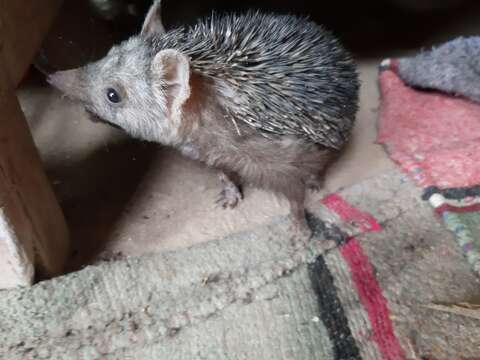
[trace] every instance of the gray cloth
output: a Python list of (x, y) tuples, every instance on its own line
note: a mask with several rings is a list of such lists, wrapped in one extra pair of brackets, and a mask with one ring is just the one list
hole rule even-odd
[(413, 57), (399, 59), (397, 65), (398, 74), (406, 84), (415, 87), (442, 91), (451, 94), (465, 97), (476, 102), (480, 102), (480, 37), (469, 37), (467, 38), (458, 38), (436, 47), (429, 51), (424, 51)]

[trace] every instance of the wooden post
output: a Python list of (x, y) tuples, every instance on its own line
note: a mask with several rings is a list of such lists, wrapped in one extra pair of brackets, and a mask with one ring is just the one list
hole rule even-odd
[(0, 288), (7, 288), (22, 285), (30, 285), (33, 281), (35, 267), (45, 275), (52, 276), (62, 273), (68, 252), (68, 233), (64, 218), (44, 170), (26, 121), (15, 94), (15, 87), (23, 76), (48, 29), (48, 25), (56, 12), (58, 1), (33, 1), (0, 0)]
[(7, 67), (7, 73), (14, 87), (21, 81), (31, 63), (33, 58), (39, 49), (52, 23), (55, 16), (58, 12), (61, 4), (61, 0), (24, 0), (20, 1), (16, 0), (0, 0), (0, 41), (4, 56), (4, 61)]

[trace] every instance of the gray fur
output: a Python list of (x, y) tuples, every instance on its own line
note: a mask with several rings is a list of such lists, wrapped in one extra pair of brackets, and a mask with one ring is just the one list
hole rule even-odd
[(423, 52), (411, 58), (403, 58), (398, 61), (398, 74), (408, 85), (428, 89), (433, 89), (443, 91), (451, 94), (463, 96), (477, 102), (480, 102), (480, 37), (468, 37), (455, 39), (429, 51)]
[[(285, 195), (292, 205), (292, 212), (298, 223), (303, 221), (303, 204), (306, 186), (312, 184), (337, 150), (347, 141), (353, 125), (357, 107), (359, 85), (354, 63), (332, 35), (313, 23), (303, 18), (249, 12), (243, 15), (214, 15), (191, 28), (179, 28), (165, 33), (152, 14), (160, 14), (159, 7), (151, 9), (141, 34), (113, 48), (104, 59), (80, 69), (57, 73), (50, 78), (50, 82), (70, 97), (82, 101), (88, 110), (106, 121), (119, 126), (135, 137), (176, 147), (185, 155), (218, 169), (225, 189), (220, 199), (223, 206), (235, 206), (242, 196), (234, 187), (235, 179)], [(122, 103), (110, 104), (104, 92), (109, 87), (115, 88), (122, 98)]]

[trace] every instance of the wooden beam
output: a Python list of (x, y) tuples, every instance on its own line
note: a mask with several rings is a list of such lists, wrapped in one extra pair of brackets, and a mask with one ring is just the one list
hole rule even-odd
[(33, 266), (49, 277), (62, 273), (68, 253), (68, 233), (64, 217), (43, 169), (41, 161), (33, 142), (28, 125), (22, 112), (13, 89), (7, 78), (6, 72), (0, 56), (0, 127), (0, 272), (0, 288), (31, 284), (33, 280)]
[(61, 5), (61, 0), (0, 0), (0, 32), (3, 43), (4, 60), (6, 64), (7, 72), (12, 83), (15, 87), (22, 80), (49, 29), (51, 24)]

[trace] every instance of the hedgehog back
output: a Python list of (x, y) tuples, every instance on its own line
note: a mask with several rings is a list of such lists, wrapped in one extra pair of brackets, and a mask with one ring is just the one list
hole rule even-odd
[(226, 110), (234, 121), (242, 121), (265, 134), (296, 135), (327, 147), (338, 149), (345, 143), (351, 130), (357, 110), (359, 82), (354, 62), (335, 38), (320, 26), (305, 18), (291, 15), (278, 15), (249, 12), (241, 15), (233, 14), (216, 15), (200, 20), (194, 27), (182, 27), (149, 39), (153, 54), (163, 49), (171, 48), (179, 50), (190, 58), (192, 71), (229, 85), (243, 102), (232, 101)]

